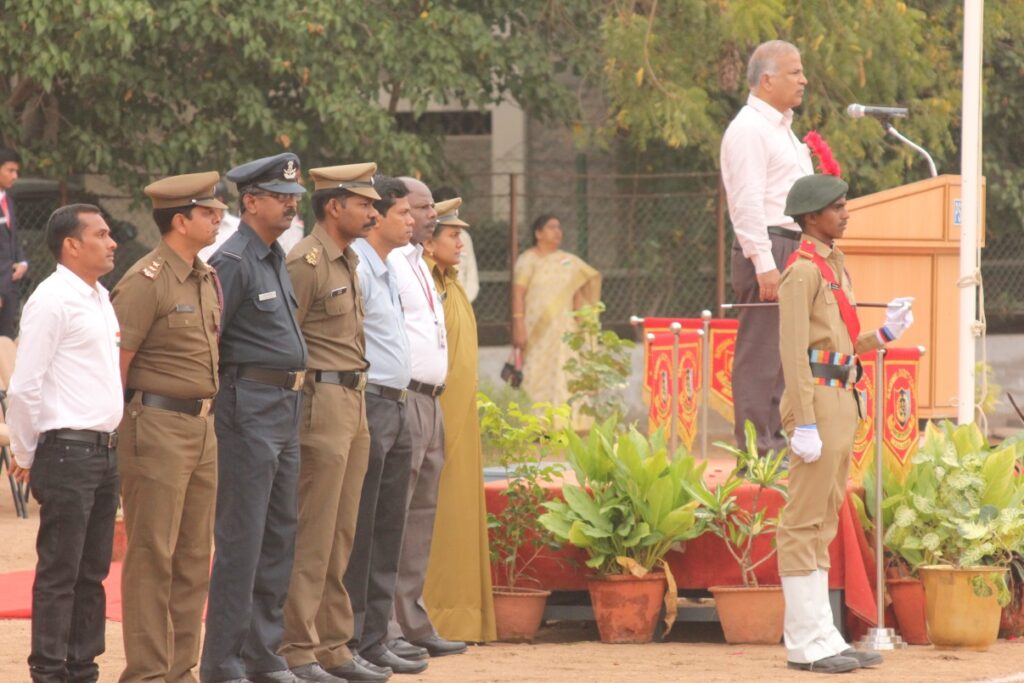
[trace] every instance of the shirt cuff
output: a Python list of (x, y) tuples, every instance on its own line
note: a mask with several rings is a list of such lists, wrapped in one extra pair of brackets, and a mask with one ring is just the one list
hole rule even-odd
[(15, 462), (21, 467), (25, 469), (30, 469), (34, 461), (34, 453), (27, 455), (14, 453), (14, 458)]
[(770, 251), (768, 252), (759, 252), (753, 255), (751, 258), (756, 273), (759, 274), (778, 269), (773, 256)]

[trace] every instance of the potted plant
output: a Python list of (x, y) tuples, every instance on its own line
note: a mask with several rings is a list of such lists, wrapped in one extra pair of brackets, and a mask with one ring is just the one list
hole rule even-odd
[(531, 572), (531, 565), (546, 549), (559, 547), (553, 537), (537, 520), (549, 495), (543, 485), (552, 483), (562, 468), (557, 464), (544, 464), (543, 458), (561, 437), (555, 425), (569, 418), (569, 406), (554, 407), (550, 404), (535, 404), (531, 412), (523, 412), (514, 400), (504, 410), (483, 394), (478, 394), (482, 437), (490, 449), (499, 453), (500, 462), (506, 471), (507, 485), (501, 493), (505, 500), (505, 506), (497, 512), (488, 513), (491, 558), (494, 577), (493, 596), (498, 640), (524, 642), (532, 640), (540, 625), (549, 591), (538, 588), (538, 582)]
[(662, 603), (667, 607), (666, 627), (674, 622), (677, 590), (664, 558), (667, 553), (684, 541), (696, 537), (701, 530), (695, 514), (698, 504), (684, 484), (702, 479), (705, 464), (698, 465), (693, 457), (680, 449), (671, 461), (663, 436), (658, 432), (648, 440), (634, 428), (619, 433), (613, 418), (595, 426), (585, 438), (566, 429), (566, 458), (579, 484), (563, 484), (564, 500), (550, 500), (540, 521), (558, 539), (585, 550), (589, 557), (585, 564), (597, 573), (587, 581), (595, 617), (602, 642), (625, 643), (651, 642)]
[[(923, 584), (915, 569), (923, 563), (923, 554), (914, 537), (896, 534), (883, 537), (886, 586), (900, 634), (906, 643), (916, 645), (930, 645), (927, 632), (925, 594)], [(935, 473), (925, 468), (910, 468), (905, 474), (895, 471), (887, 461), (883, 461), (882, 492), (882, 520), (884, 530), (894, 525), (894, 510), (907, 503), (913, 504), (913, 498), (934, 490), (934, 482), (927, 479)], [(864, 485), (864, 502), (857, 495), (851, 498), (866, 532), (874, 531), (876, 502), (875, 466), (870, 459), (865, 465)]]
[(911, 463), (921, 482), (913, 494), (894, 507), (892, 525), (886, 530), (887, 543), (920, 552), (919, 572), (925, 588), (928, 634), (935, 646), (986, 650), (997, 637), (1002, 608), (1011, 601), (1005, 577), (1009, 566), (1024, 547), (1024, 486), (1015, 472), (1017, 447), (1013, 444), (995, 449), (989, 447), (975, 424), (955, 426), (947, 420), (939, 425), (928, 424), (923, 445)]
[[(739, 567), (743, 586), (710, 586), (727, 643), (779, 643), (783, 633), (784, 603), (781, 585), (760, 586), (755, 570), (775, 555), (774, 536), (782, 511), (770, 515), (764, 493), (775, 490), (785, 501), (787, 490), (782, 480), (786, 472), (783, 466), (787, 450), (769, 451), (763, 458), (757, 451), (755, 426), (748, 420), (745, 425), (747, 449), (742, 450), (721, 441), (714, 444), (736, 456), (736, 464), (725, 481), (709, 490), (703, 479), (687, 484), (692, 494), (702, 504), (699, 514), (707, 531), (721, 538), (726, 548)], [(738, 495), (740, 488), (754, 487), (749, 506), (741, 504)], [(763, 537), (771, 537), (771, 547), (766, 550), (757, 541)]]

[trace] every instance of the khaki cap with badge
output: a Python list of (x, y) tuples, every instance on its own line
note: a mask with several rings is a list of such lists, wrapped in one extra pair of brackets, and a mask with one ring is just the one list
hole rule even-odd
[(469, 228), (469, 224), (463, 221), (459, 217), (459, 209), (462, 203), (461, 197), (456, 197), (451, 199), (436, 203), (435, 208), (437, 215), (436, 223), (437, 227), (445, 226), (452, 227)]
[(211, 171), (167, 177), (150, 184), (144, 188), (144, 192), (150, 199), (154, 209), (161, 209), (197, 206), (226, 210), (227, 206), (214, 197), (214, 188), (220, 178), (219, 173)]
[(374, 162), (362, 163), (315, 168), (310, 170), (310, 175), (314, 182), (315, 191), (323, 191), (340, 189), (376, 200), (382, 199), (374, 188), (373, 177), (378, 167)]

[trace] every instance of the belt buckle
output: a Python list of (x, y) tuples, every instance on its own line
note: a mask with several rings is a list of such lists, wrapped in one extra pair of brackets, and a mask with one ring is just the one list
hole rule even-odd
[(398, 401), (403, 403), (407, 401), (408, 389), (400, 389), (399, 394)]
[(355, 389), (357, 391), (365, 391), (366, 386), (368, 382), (368, 375), (366, 372), (358, 373), (358, 378)]
[(196, 416), (203, 417), (207, 417), (211, 413), (213, 402), (213, 398), (205, 398), (203, 399), (199, 399), (199, 410)]
[(293, 391), (299, 391), (302, 387), (305, 380), (306, 372), (305, 370), (299, 370), (291, 373), (292, 377), (292, 381), (289, 388)]
[(432, 390), (431, 395), (434, 398), (438, 398), (443, 392), (445, 387), (444, 383), (440, 385), (435, 385)]
[(114, 431), (107, 434), (107, 438), (106, 447), (110, 449), (116, 448), (119, 440), (119, 435), (117, 431)]

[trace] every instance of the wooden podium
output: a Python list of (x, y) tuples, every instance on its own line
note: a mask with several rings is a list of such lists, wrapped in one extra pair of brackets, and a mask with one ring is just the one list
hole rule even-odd
[[(914, 296), (914, 326), (896, 343), (901, 346), (925, 346), (928, 350), (921, 362), (918, 389), (918, 409), (920, 418), (956, 417), (959, 303), (959, 280), (960, 176), (942, 175), (937, 177), (849, 200), (850, 220), (840, 247), (847, 256), (846, 262), (859, 300), (885, 302), (896, 296)], [(886, 317), (883, 309), (861, 309), (858, 314), (865, 329), (881, 325)], [(985, 185), (983, 179), (981, 196), (982, 214), (978, 243), (984, 244)]]

